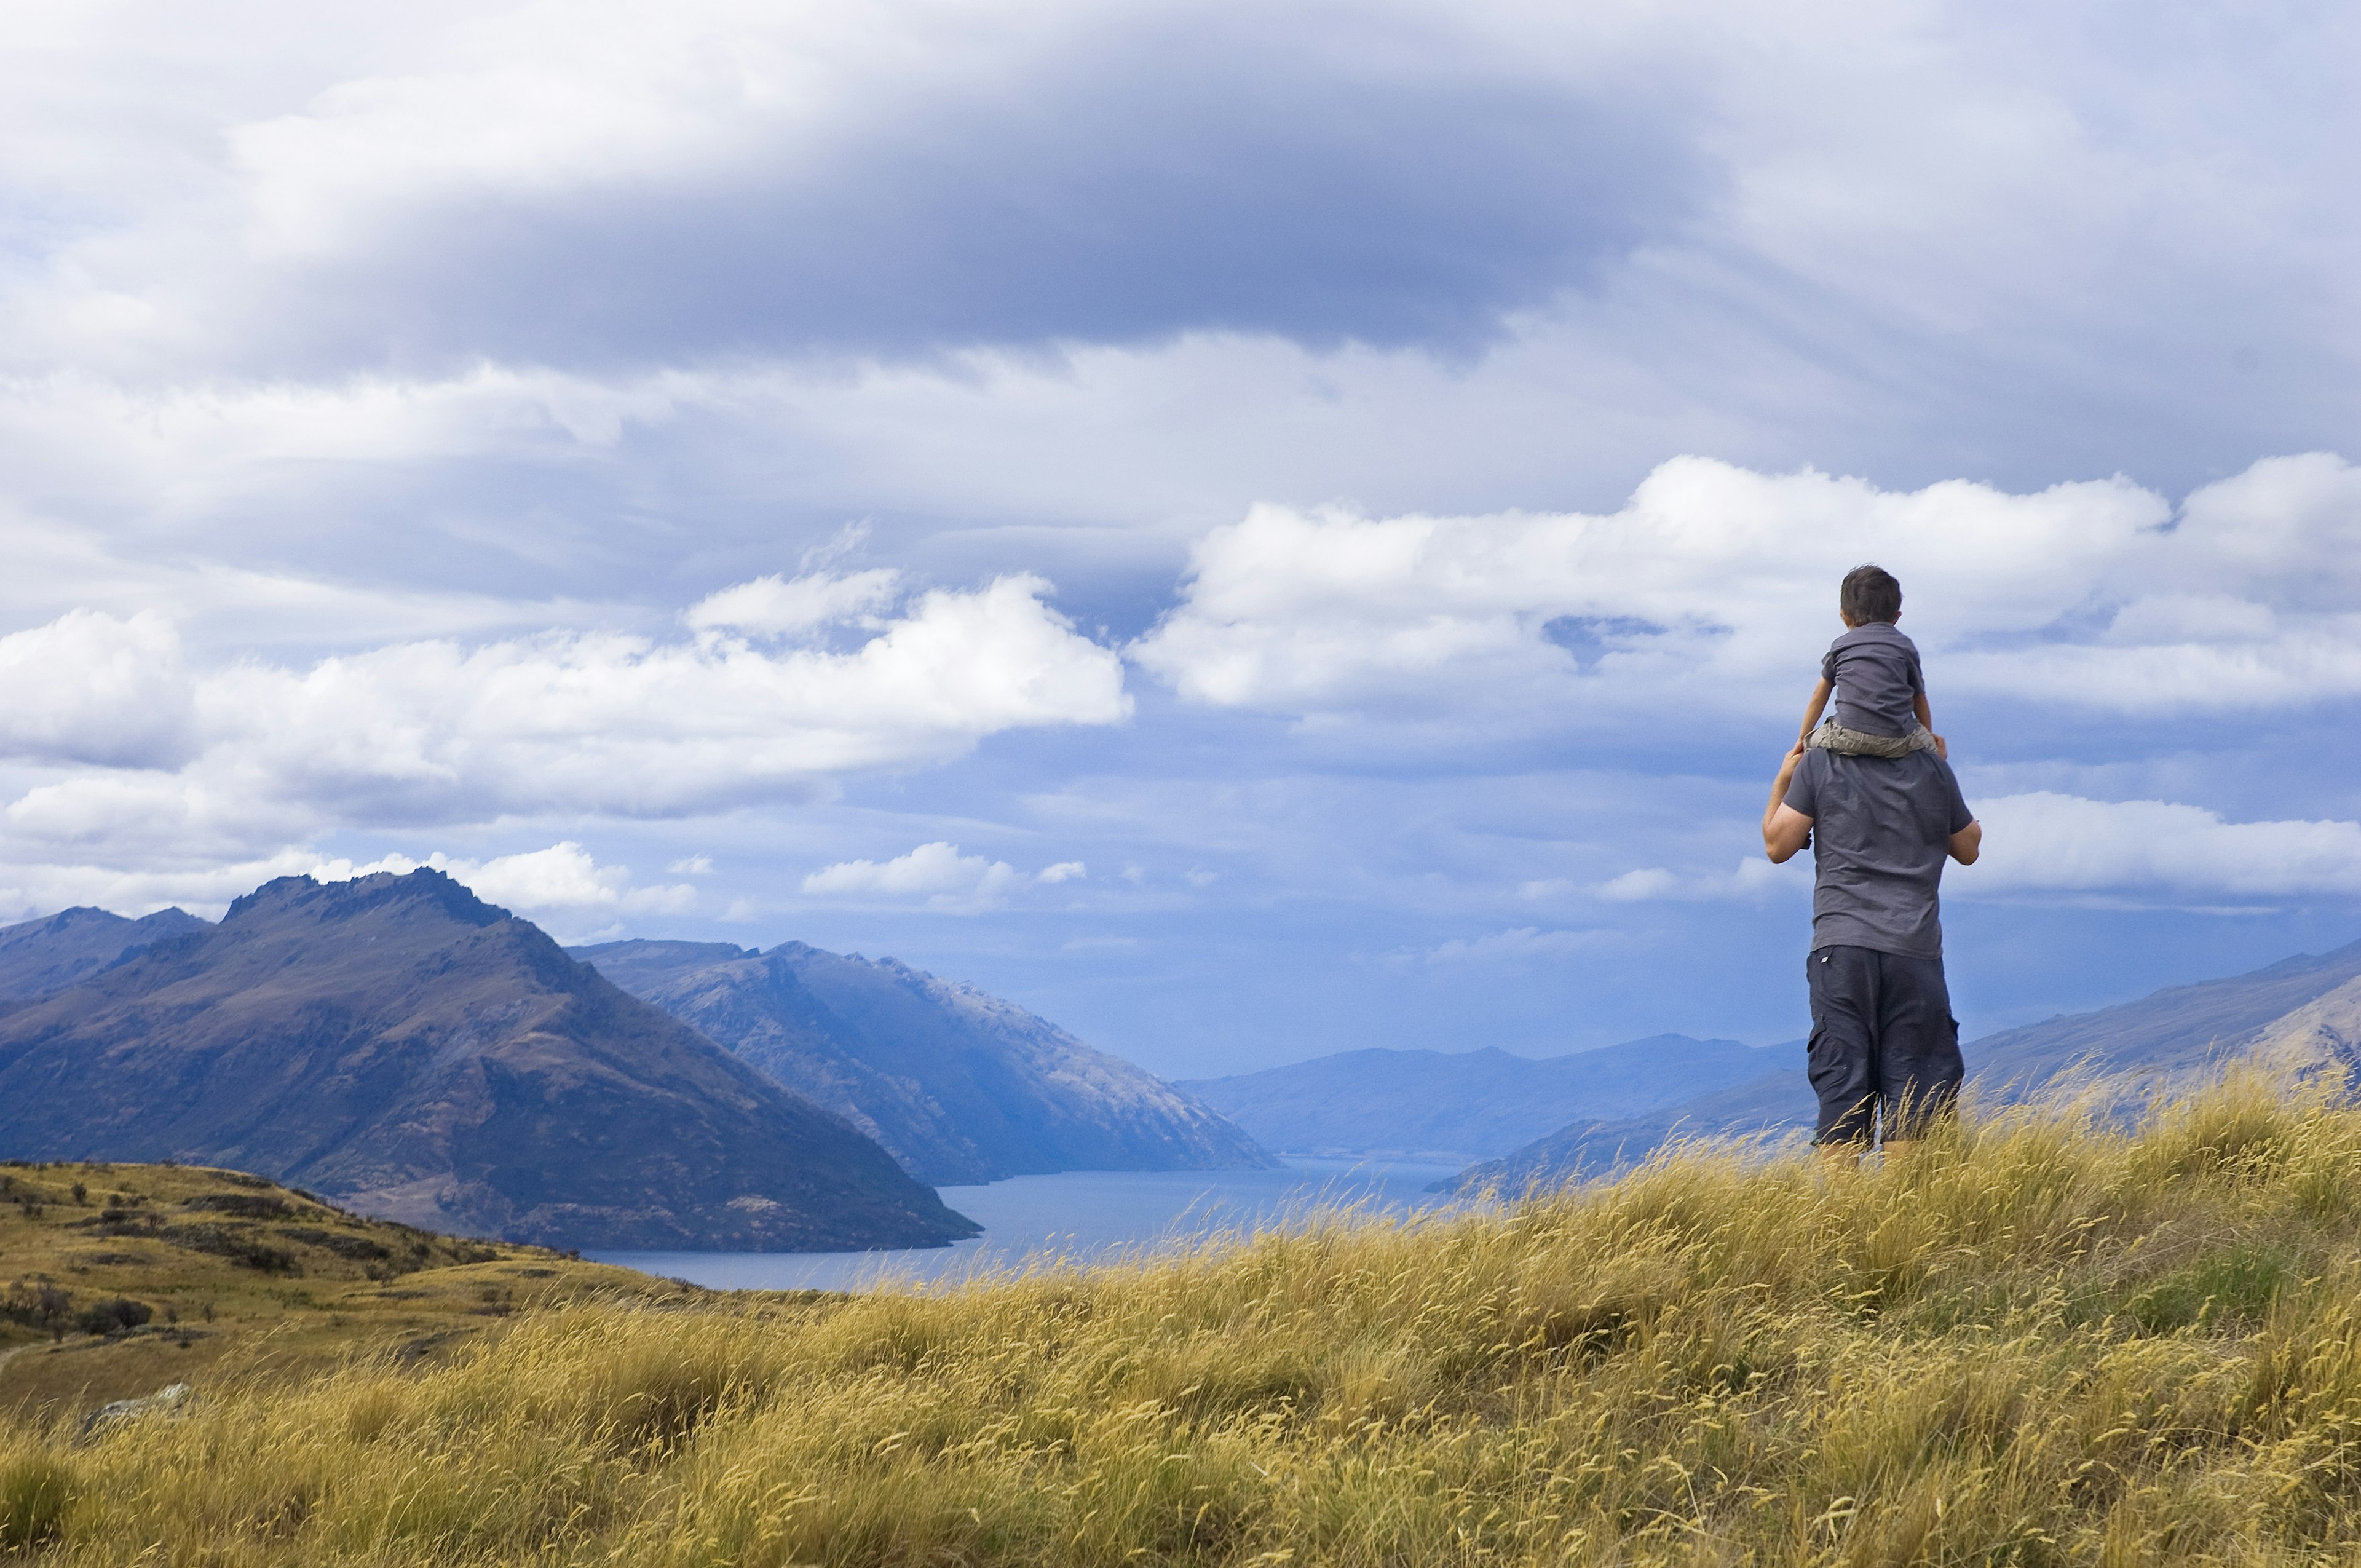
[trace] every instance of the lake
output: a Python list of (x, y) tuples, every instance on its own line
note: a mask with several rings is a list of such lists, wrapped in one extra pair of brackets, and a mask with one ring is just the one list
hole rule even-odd
[(1460, 1168), (1421, 1164), (1290, 1159), (1282, 1169), (1259, 1171), (1078, 1172), (1014, 1178), (987, 1185), (939, 1188), (944, 1202), (985, 1227), (981, 1236), (944, 1248), (835, 1253), (598, 1252), (586, 1256), (719, 1289), (866, 1289), (906, 1287), (1046, 1260), (1093, 1261), (1131, 1249), (1230, 1230), (1268, 1228), (1319, 1204), (1358, 1204), (1380, 1212), (1406, 1212), (1454, 1201), (1423, 1190)]

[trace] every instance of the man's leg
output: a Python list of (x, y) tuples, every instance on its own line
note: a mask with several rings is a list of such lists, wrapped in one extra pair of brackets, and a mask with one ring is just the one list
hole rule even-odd
[(1933, 1123), (1952, 1113), (1964, 1072), (1941, 959), (1879, 953), (1874, 1062), (1885, 1146), (1890, 1156), (1904, 1156)]
[(1879, 1015), (1877, 954), (1857, 947), (1830, 947), (1815, 949), (1807, 957), (1807, 980), (1813, 1026), (1807, 1047), (1807, 1072), (1819, 1104), (1815, 1143), (1827, 1157), (1854, 1160), (1870, 1144), (1879, 1084), (1873, 1055), (1875, 1025)]

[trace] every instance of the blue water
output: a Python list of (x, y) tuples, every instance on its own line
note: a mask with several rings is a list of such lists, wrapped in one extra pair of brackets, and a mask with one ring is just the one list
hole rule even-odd
[(1058, 1261), (1088, 1262), (1134, 1249), (1228, 1231), (1279, 1226), (1313, 1204), (1357, 1204), (1380, 1212), (1405, 1212), (1451, 1201), (1423, 1190), (1432, 1182), (1457, 1173), (1457, 1166), (1290, 1159), (1283, 1170), (1221, 1172), (1073, 1172), (939, 1190), (945, 1203), (985, 1227), (981, 1236), (944, 1248), (817, 1254), (603, 1252), (586, 1256), (719, 1289), (888, 1289), (961, 1277), (971, 1273)]

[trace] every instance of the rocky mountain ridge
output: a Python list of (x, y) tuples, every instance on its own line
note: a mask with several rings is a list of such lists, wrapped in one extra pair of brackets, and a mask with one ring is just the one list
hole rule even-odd
[(1276, 1163), (1254, 1139), (1192, 1096), (1005, 1000), (888, 959), (873, 960), (789, 942), (763, 951), (715, 943), (634, 940), (571, 949), (626, 990), (664, 1008), (773, 1078), (837, 1113), (877, 1140), (919, 1179), (944, 1186), (1068, 1170), (1263, 1168)]
[(864, 1135), (573, 959), (533, 925), (485, 903), (439, 872), (326, 883), (281, 878), (235, 902), (221, 923), (162, 938), (48, 994), (0, 1003), (0, 1155), (21, 1158), (173, 1160), (239, 1168), (316, 1190), (357, 1211), (437, 1230), (576, 1247), (798, 1250), (940, 1245), (975, 1231)]

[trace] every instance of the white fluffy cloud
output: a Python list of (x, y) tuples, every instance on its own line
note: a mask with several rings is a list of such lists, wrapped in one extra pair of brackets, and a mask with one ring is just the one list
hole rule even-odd
[[(939, 764), (1009, 729), (1118, 723), (1131, 711), (1118, 656), (1079, 634), (1045, 601), (1046, 583), (1014, 575), (971, 591), (925, 591), (889, 612), (875, 573), (756, 583), (752, 601), (797, 597), (828, 608), (800, 624), (856, 620), (855, 646), (761, 646), (726, 631), (728, 611), (683, 641), (565, 630), (480, 643), (415, 641), (292, 668), (251, 658), (194, 669), (163, 620), (80, 611), (0, 642), (0, 754), (32, 769), (34, 781), (0, 808), (0, 874), (33, 887), (115, 887), (132, 872), (196, 877), (210, 905), (214, 867), (301, 869), (302, 845), (338, 827), (476, 823), (540, 815), (674, 817), (808, 793), (852, 772)], [(623, 884), (592, 878), (577, 848), (476, 868), (521, 905), (613, 903)]]
[(577, 841), (564, 841), (542, 850), (501, 856), (480, 861), (433, 852), (422, 861), (394, 853), (358, 866), (348, 860), (324, 861), (309, 868), (309, 873), (320, 881), (346, 881), (383, 872), (405, 874), (423, 867), (443, 871), (488, 901), (529, 914), (554, 913), (577, 916), (586, 913), (676, 914), (694, 905), (696, 890), (687, 884), (634, 887), (629, 867), (599, 865)]
[[(2361, 897), (2361, 823), (2345, 820), (2232, 821), (2198, 806), (2158, 800), (2106, 801), (2047, 791), (1977, 798), (1973, 804), (1985, 830), (1982, 853), (1975, 866), (1947, 865), (1942, 889), (1947, 897), (2094, 897), (2142, 905), (2311, 896)], [(1597, 888), (1599, 897), (1618, 902), (1758, 900), (1778, 892), (1807, 893), (1811, 884), (1809, 852), (1776, 868), (1759, 855), (1741, 861), (1727, 874), (1649, 866), (1618, 875)]]
[(2026, 496), (1957, 480), (1903, 494), (1813, 472), (1772, 477), (1698, 457), (1664, 463), (1618, 513), (1377, 518), (1263, 506), (1198, 542), (1181, 603), (1130, 651), (1191, 701), (1295, 714), (1396, 708), (1656, 711), (1672, 722), (1797, 708), (1836, 630), (1835, 585), (1851, 565), (1875, 558), (1905, 584), (1905, 625), (1926, 652), (1938, 719), (1945, 693), (1974, 691), (2055, 704), (2141, 712), (2285, 706), (2361, 692), (2361, 472), (2332, 455), (2271, 459), (2191, 496), (2180, 509), (2123, 478), (2058, 486)]
[(1811, 883), (1806, 861), (1794, 861), (1775, 866), (1763, 857), (1742, 858), (1729, 873), (1683, 874), (1664, 867), (1641, 868), (1617, 876), (1598, 886), (1598, 895), (1612, 902), (1631, 903), (1660, 901), (1696, 902), (1731, 900), (1757, 901), (1782, 892), (1808, 892)]
[(962, 855), (953, 842), (938, 841), (924, 844), (903, 855), (881, 862), (862, 859), (831, 864), (805, 877), (800, 884), (805, 894), (827, 896), (867, 898), (895, 902), (919, 900), (933, 909), (970, 912), (995, 906), (1015, 892), (1029, 885), (1052, 885), (1083, 877), (1086, 869), (1082, 861), (1059, 862), (1029, 876), (1007, 863), (978, 855)]
[(2346, 820), (2230, 821), (2201, 806), (2158, 800), (2107, 802), (2048, 792), (2034, 792), (1976, 801), (1977, 815), (1986, 824), (1986, 851), (1975, 867), (1951, 869), (1946, 889), (1973, 895), (2031, 894), (2118, 894), (2147, 899), (2198, 900), (2361, 895), (2361, 823)]
[(899, 574), (892, 569), (878, 568), (841, 575), (811, 574), (789, 579), (774, 574), (712, 594), (691, 608), (685, 616), (686, 624), (699, 630), (728, 630), (765, 636), (791, 636), (833, 623), (870, 617), (898, 596)]
[[(1115, 723), (1130, 712), (1117, 658), (1079, 634), (1044, 601), (1040, 579), (1012, 575), (978, 590), (926, 592), (851, 651), (769, 650), (711, 633), (692, 643), (567, 630), (469, 646), (441, 641), (399, 644), (295, 669), (248, 661), (184, 676), (168, 627), (149, 617), (123, 621), (82, 612), (0, 643), (0, 659), (18, 650), (46, 678), (10, 683), (0, 694), (0, 738), (17, 757), (93, 759), (105, 737), (133, 750), (124, 762), (158, 762), (156, 736), (188, 736), (197, 755), (180, 770), (139, 775), (135, 795), (183, 798), (210, 787), (338, 820), (384, 814), (452, 821), (550, 809), (656, 816), (711, 808), (861, 771), (941, 762), (1000, 730), (1050, 725)], [(82, 811), (102, 806), (109, 795), (78, 780), (70, 790), (20, 799), (26, 816), (67, 794)], [(841, 602), (874, 605), (865, 589)]]
[(184, 669), (175, 628), (151, 610), (124, 619), (77, 609), (50, 623), (0, 638), (0, 752), (57, 762), (133, 767), (173, 766), (184, 761), (195, 732), (193, 687)]
[(1597, 929), (1548, 929), (1529, 927), (1515, 927), (1477, 938), (1449, 939), (1423, 954), (1425, 962), (1436, 964), (1517, 964), (1533, 960), (1565, 957), (1614, 945), (1623, 938), (1618, 931)]

